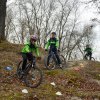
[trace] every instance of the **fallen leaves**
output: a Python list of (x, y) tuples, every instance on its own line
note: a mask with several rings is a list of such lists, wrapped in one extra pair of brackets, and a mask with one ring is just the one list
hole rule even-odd
[[(15, 97), (16, 98), (26, 98), (24, 97), (31, 99), (35, 100), (34, 99), (38, 100), (43, 97), (43, 98), (48, 97), (48, 98), (52, 96), (58, 100), (60, 100), (60, 98), (67, 98), (68, 95), (76, 95), (83, 96), (85, 92), (86, 93), (88, 94), (85, 96), (92, 96), (88, 93), (93, 92), (93, 93), (100, 90), (99, 85), (96, 85), (98, 84), (94, 82), (90, 82), (90, 81), (86, 75), (84, 75), (84, 71), (85, 71), (86, 74), (86, 70), (83, 70), (85, 68), (83, 64), (81, 64), (75, 67), (70, 70), (59, 70), (59, 69), (51, 71), (44, 70), (44, 80), (42, 85), (34, 90), (32, 89), (26, 88), (26, 85), (21, 82), (17, 77), (13, 76), (14, 73), (11, 73), (11, 71), (5, 71), (7, 70), (2, 71), (0, 79), (0, 83), (2, 86), (0, 87), (2, 94), (2, 96), (5, 96), (4, 94), (7, 93), (6, 95), (7, 96), (11, 95), (10, 99), (11, 98)], [(82, 91), (82, 93), (80, 94), (77, 93), (77, 91)], [(37, 91), (34, 94), (33, 93), (32, 95), (33, 91)], [(98, 77), (100, 76), (98, 73)], [(37, 95), (36, 97), (33, 95)], [(95, 94), (98, 95), (98, 94), (99, 93)], [(31, 97), (30, 95), (31, 93)], [(88, 73), (87, 74), (88, 76)]]

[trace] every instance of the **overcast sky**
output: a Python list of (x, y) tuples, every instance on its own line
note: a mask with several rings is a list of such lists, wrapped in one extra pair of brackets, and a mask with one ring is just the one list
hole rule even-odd
[[(85, 26), (83, 25), (87, 24), (91, 24), (91, 22), (92, 24), (91, 19), (96, 17), (96, 18), (100, 19), (100, 15), (95, 12), (97, 11), (96, 8), (92, 5), (93, 6), (89, 5), (86, 7), (87, 6), (83, 3), (80, 3), (80, 8), (79, 9), (80, 15), (79, 20), (80, 18), (81, 25)], [(99, 60), (100, 60), (100, 24), (99, 26), (100, 23), (95, 23), (94, 22), (95, 26), (93, 29), (95, 35), (94, 36), (95, 39), (94, 40), (93, 55), (93, 56)], [(7, 4), (9, 4), (15, 1), (16, 0), (9, 0)], [(81, 2), (88, 1), (90, 0), (80, 0)]]

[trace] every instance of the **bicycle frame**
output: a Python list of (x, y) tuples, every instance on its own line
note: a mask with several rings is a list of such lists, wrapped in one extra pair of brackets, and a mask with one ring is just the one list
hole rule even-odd
[(25, 72), (29, 72), (29, 71), (31, 67), (34, 68), (35, 68), (36, 62), (36, 57), (33, 57), (33, 58), (32, 62), (29, 62), (26, 67), (25, 70)]

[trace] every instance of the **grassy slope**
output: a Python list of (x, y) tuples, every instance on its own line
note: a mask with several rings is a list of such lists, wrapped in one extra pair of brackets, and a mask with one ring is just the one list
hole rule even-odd
[[(10, 44), (6, 42), (2, 42), (4, 43), (0, 43), (0, 100), (38, 100), (71, 100), (71, 98), (75, 96), (80, 98), (84, 98), (81, 100), (93, 100), (93, 98), (99, 98), (100, 100), (100, 63), (98, 62), (83, 62), (85, 61), (72, 62), (73, 64), (73, 67), (67, 70), (62, 70), (58, 69), (51, 71), (46, 70), (44, 69), (43, 60), (37, 62), (39, 62), (38, 64), (43, 71), (44, 76), (42, 84), (37, 88), (33, 89), (26, 87), (20, 80), (19, 81), (15, 75), (14, 75), (16, 70), (17, 64), (21, 57), (18, 54), (18, 53), (22, 47), (21, 45)], [(6, 66), (13, 66), (13, 70), (9, 72), (5, 71), (4, 68)], [(84, 66), (79, 69), (81, 70), (78, 71), (73, 69), (74, 66), (75, 69), (76, 67), (78, 68), (80, 67), (80, 63), (82, 63)], [(26, 89), (30, 92), (28, 94), (24, 94), (20, 91), (22, 91), (22, 89)], [(63, 95), (61, 96), (56, 96), (55, 93), (60, 90)], [(54, 82), (56, 83), (56, 86), (53, 86), (49, 83)], [(12, 75), (14, 76), (10, 77), (8, 77)], [(77, 98), (76, 100), (78, 100)]]

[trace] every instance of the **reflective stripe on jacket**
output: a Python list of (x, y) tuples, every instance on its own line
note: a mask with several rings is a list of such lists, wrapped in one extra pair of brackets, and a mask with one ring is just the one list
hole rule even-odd
[(58, 48), (59, 46), (59, 41), (55, 38), (50, 38), (47, 42), (45, 46), (45, 50), (46, 48), (47, 50), (50, 45), (50, 49), (52, 47)]

